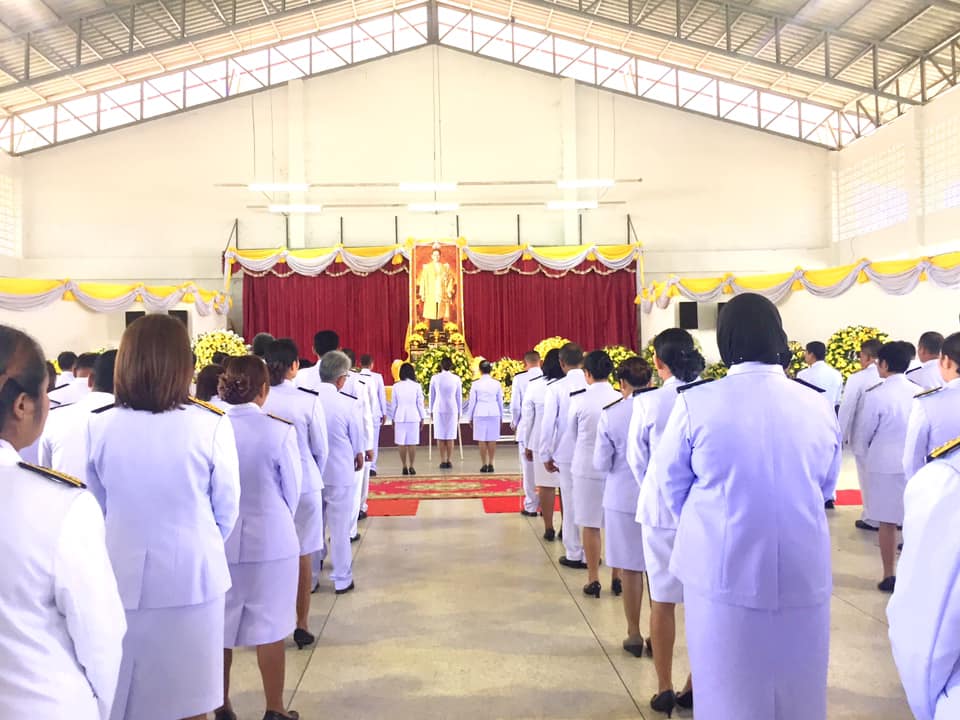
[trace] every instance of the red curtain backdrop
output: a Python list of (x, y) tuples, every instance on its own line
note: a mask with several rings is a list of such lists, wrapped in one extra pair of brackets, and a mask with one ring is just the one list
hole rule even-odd
[(371, 354), (377, 370), (389, 378), (392, 359), (402, 357), (408, 319), (408, 275), (405, 271), (390, 275), (377, 271), (363, 277), (349, 272), (338, 276), (326, 275), (310, 277), (293, 274), (283, 278), (270, 274), (261, 277), (243, 275), (243, 326), (245, 338), (250, 341), (257, 332), (267, 332), (277, 337), (289, 337), (295, 340), (303, 357), (314, 359), (313, 336), (320, 329), (332, 329), (340, 335), (342, 347), (354, 349), (358, 357), (363, 354)]
[[(511, 271), (504, 274), (485, 272), (464, 274), (465, 333), (472, 352), (492, 360), (507, 356), (518, 359), (544, 338), (559, 335), (581, 344), (587, 351), (614, 344), (637, 348), (636, 275), (632, 269), (603, 275), (585, 270), (599, 264), (587, 262), (560, 278), (550, 277), (540, 272), (525, 274)], [(534, 262), (522, 262), (517, 265), (524, 273), (533, 271), (539, 266)], [(466, 261), (464, 271), (473, 268)]]

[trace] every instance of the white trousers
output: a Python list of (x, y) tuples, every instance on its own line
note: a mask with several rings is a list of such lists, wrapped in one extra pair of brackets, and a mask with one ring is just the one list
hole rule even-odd
[(557, 463), (559, 470), (563, 512), (562, 513), (562, 521), (563, 543), (567, 559), (573, 561), (584, 561), (585, 557), (581, 542), (580, 529), (575, 522), (575, 510), (572, 471), (572, 464), (561, 464)]
[(358, 533), (358, 523), (359, 513), (365, 504), (365, 496), (369, 486), (370, 470), (373, 464), (365, 461), (363, 470), (356, 473), (357, 479), (354, 498), (354, 504), (353, 521), (350, 530), (350, 538), (355, 537)]
[(536, 488), (535, 479), (534, 461), (528, 462), (525, 457), (525, 450), (522, 444), (519, 444), (520, 465), (522, 472), (522, 485), (524, 496), (523, 507), (528, 512), (536, 512), (539, 508), (539, 499)]
[(356, 483), (348, 485), (327, 486), (323, 490), (323, 497), (326, 507), (326, 524), (330, 538), (328, 555), (331, 559), (333, 565), (330, 574), (336, 590), (347, 588), (352, 581), (352, 558), (350, 529), (356, 517), (354, 510), (357, 494)]
[(860, 486), (862, 498), (862, 506), (861, 519), (865, 522), (874, 527), (878, 527), (879, 523), (867, 517), (867, 497), (868, 493), (867, 484), (867, 473), (865, 464), (861, 458), (855, 456), (855, 460), (859, 486)]
[[(371, 467), (373, 471), (377, 471), (377, 462), (379, 454), (380, 439), (383, 419), (382, 417), (374, 417), (374, 433), (373, 456)], [(366, 509), (366, 498), (367, 494), (365, 490), (363, 495), (364, 501), (364, 509)]]

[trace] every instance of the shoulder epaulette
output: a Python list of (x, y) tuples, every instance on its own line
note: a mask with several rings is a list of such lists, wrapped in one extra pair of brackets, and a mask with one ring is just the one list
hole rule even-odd
[(366, 382), (362, 380), (358, 380), (358, 383), (365, 386)]
[(570, 392), (569, 396), (572, 397), (579, 395), (586, 392), (586, 388), (582, 388), (584, 389), (581, 389)]
[(546, 384), (549, 386), (559, 381), (560, 378), (553, 378)]
[(707, 378), (681, 386), (677, 388), (677, 393), (683, 393), (689, 390), (697, 387), (714, 381), (714, 378)]
[(825, 389), (821, 388), (814, 384), (797, 377), (798, 378), (793, 378), (794, 381), (804, 386), (814, 390), (820, 393), (826, 393)]
[(188, 397), (189, 402), (193, 404), (208, 410), (216, 414), (221, 416), (226, 415), (224, 411), (212, 404), (198, 399), (194, 397)]
[(865, 392), (870, 392), (877, 389), (878, 388), (882, 385), (883, 385), (883, 381), (872, 386), (864, 391)]
[(927, 463), (945, 456), (950, 453), (958, 447), (960, 447), (960, 437), (953, 439), (933, 450), (927, 457)]
[(274, 420), (279, 421), (288, 425), (293, 425), (293, 422), (275, 415), (268, 413), (267, 412), (267, 416)]
[(619, 403), (625, 398), (622, 397), (614, 401), (607, 405), (602, 408), (604, 410), (610, 409)]
[(341, 390), (340, 394), (348, 398), (355, 400), (357, 400), (357, 397), (348, 393), (342, 392)]
[(82, 489), (87, 488), (83, 482), (76, 478), (58, 471), (43, 467), (24, 462), (19, 462), (18, 466), (23, 469), (33, 472), (46, 478), (57, 481), (75, 488)]
[(68, 387), (69, 384), (63, 384), (53, 388), (53, 390), (51, 392), (55, 391)]
[(58, 403), (55, 405), (52, 404), (56, 402), (54, 399), (52, 402), (51, 400), (51, 405), (50, 410), (52, 411), (53, 410), (72, 406), (73, 403), (66, 403), (64, 404)]
[(921, 370), (923, 366), (919, 366), (908, 370), (903, 374), (909, 374)]
[(111, 403), (109, 404), (90, 411), (94, 414), (98, 414), (106, 411), (115, 407), (115, 403)]
[(308, 393), (312, 395), (316, 396), (320, 395), (318, 391), (303, 387), (298, 387), (297, 389), (303, 392)]
[(534, 382), (538, 380), (544, 379), (545, 377), (544, 375), (540, 375), (530, 380), (530, 382)]
[(916, 395), (913, 397), (916, 399), (927, 397), (939, 392), (944, 389), (942, 386), (941, 387), (937, 387), (927, 390)]
[(643, 388), (634, 390), (632, 395), (635, 396), (654, 391), (660, 389), (659, 387), (653, 386)]

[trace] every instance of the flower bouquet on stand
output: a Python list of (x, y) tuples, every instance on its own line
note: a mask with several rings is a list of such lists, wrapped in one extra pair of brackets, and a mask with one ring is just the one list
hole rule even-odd
[(610, 376), (608, 380), (615, 389), (619, 390), (620, 386), (615, 377), (617, 368), (626, 360), (633, 357), (637, 357), (637, 353), (631, 349), (621, 345), (612, 345), (602, 348), (609, 355), (614, 367), (614, 373)]
[(800, 371), (808, 368), (805, 358), (805, 347), (800, 343), (796, 341), (788, 341), (789, 349), (791, 353), (791, 357), (790, 362), (786, 369), (787, 375), (795, 379)]
[(232, 356), (242, 356), (248, 354), (248, 348), (243, 337), (230, 330), (216, 330), (201, 334), (194, 339), (192, 349), (196, 359), (195, 369), (199, 371), (211, 363), (215, 353), (222, 352)]
[(453, 347), (447, 346), (426, 349), (413, 360), (414, 367), (418, 380), (423, 388), (425, 396), (429, 400), (429, 389), (431, 377), (440, 372), (440, 363), (443, 357), (449, 357), (453, 364), (452, 372), (459, 376), (462, 382), (464, 398), (468, 395), (473, 378), (469, 359), (465, 351)]
[(500, 382), (503, 388), (504, 402), (509, 404), (512, 398), (512, 391), (513, 379), (516, 375), (525, 371), (524, 362), (506, 357), (503, 357), (497, 361), (493, 365), (491, 376)]
[(857, 325), (844, 328), (834, 333), (827, 342), (826, 362), (842, 373), (844, 380), (862, 368), (859, 363), (859, 350), (863, 342), (872, 339), (876, 339), (884, 343), (889, 341), (889, 336), (876, 328)]
[(546, 355), (551, 349), (559, 349), (571, 341), (560, 336), (554, 336), (541, 341), (533, 348), (540, 356), (542, 360)]

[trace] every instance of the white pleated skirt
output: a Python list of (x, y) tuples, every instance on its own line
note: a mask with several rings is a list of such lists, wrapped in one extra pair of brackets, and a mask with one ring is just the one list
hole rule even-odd
[(283, 639), (294, 631), (296, 624), (296, 599), (299, 569), (299, 557), (262, 562), (229, 564), (232, 586), (226, 595), (224, 633), (224, 648), (247, 647), (268, 644)]
[(394, 424), (394, 430), (395, 444), (399, 446), (417, 446), (420, 442), (420, 421), (413, 422), (398, 422)]
[(499, 416), (491, 417), (475, 417), (472, 422), (473, 428), (473, 440), (480, 442), (495, 442), (500, 439), (501, 431), (501, 420)]
[(677, 531), (671, 529), (655, 528), (642, 526), (642, 533), (644, 557), (651, 598), (657, 602), (678, 604), (683, 602), (683, 584), (669, 571), (669, 566)]
[(301, 494), (294, 518), (295, 525), (300, 545), (300, 552), (301, 556), (321, 551), (324, 546), (322, 491)]
[(126, 611), (127, 631), (123, 641), (123, 655), (111, 720), (168, 720), (195, 716), (210, 712), (223, 703), (224, 595), (213, 600), (194, 606)]
[(458, 433), (458, 418), (456, 414), (452, 413), (439, 413), (434, 416), (434, 438), (438, 440), (456, 440)]
[(761, 610), (723, 604), (688, 591), (685, 597), (686, 634), (696, 705), (696, 720), (825, 720), (830, 621), (830, 600), (811, 607)]
[(646, 570), (643, 547), (642, 526), (635, 521), (634, 513), (622, 512), (605, 508), (603, 512), (603, 516), (605, 535), (605, 551), (606, 563), (609, 567), (639, 572)]
[(579, 476), (574, 475), (573, 482), (574, 508), (574, 521), (578, 527), (597, 528), (603, 527), (603, 509), (602, 505), (605, 479)]
[(863, 478), (864, 488), (863, 496), (865, 516), (875, 522), (891, 523), (901, 525), (904, 517), (904, 493), (906, 485), (906, 479), (904, 473), (875, 473), (867, 472)]

